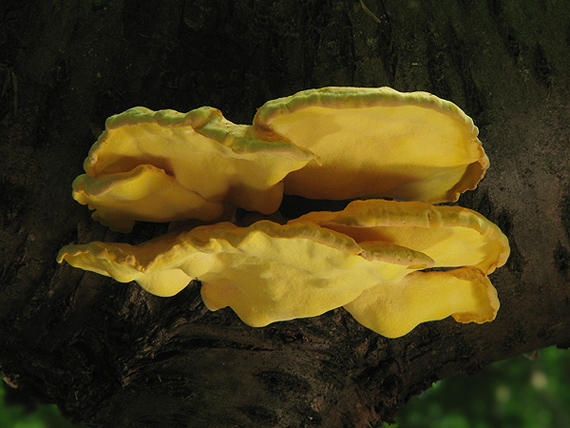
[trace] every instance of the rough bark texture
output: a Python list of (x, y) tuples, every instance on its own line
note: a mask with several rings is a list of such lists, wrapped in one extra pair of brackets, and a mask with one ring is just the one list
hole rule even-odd
[[(564, 0), (410, 1), (364, 1), (377, 20), (355, 0), (112, 0), (6, 0), (0, 3), (0, 78), (5, 79), (0, 106), (0, 363), (6, 381), (24, 391), (57, 403), (66, 414), (93, 427), (372, 427), (393, 418), (399, 405), (440, 379), (459, 373), (473, 372), (492, 362), (541, 347), (570, 345), (570, 2)], [(158, 298), (144, 292), (135, 284), (122, 284), (54, 262), (58, 249), (66, 243), (95, 240), (137, 242), (164, 232), (164, 226), (140, 225), (129, 236), (112, 233), (91, 220), (89, 211), (72, 200), (69, 187), (106, 117), (136, 105), (185, 111), (205, 104), (220, 108), (235, 123), (248, 123), (263, 102), (304, 89), (329, 85), (390, 86), (400, 90), (426, 90), (456, 103), (474, 118), (493, 166), (477, 190), (464, 195), (458, 203), (477, 210), (498, 224), (510, 238), (512, 253), (508, 264), (491, 276), (503, 303), (496, 321), (485, 325), (459, 325), (450, 320), (422, 325), (403, 338), (390, 341), (363, 328), (340, 308), (317, 318), (280, 323), (256, 330), (245, 325), (228, 309), (212, 313), (203, 308), (197, 282), (172, 299)], [(288, 199), (290, 213), (307, 209), (301, 201)]]

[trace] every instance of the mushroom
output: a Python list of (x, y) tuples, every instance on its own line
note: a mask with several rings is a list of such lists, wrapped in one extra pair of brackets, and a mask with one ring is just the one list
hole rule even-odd
[(234, 124), (224, 118), (219, 110), (209, 107), (199, 108), (184, 114), (171, 110), (153, 111), (143, 107), (136, 107), (107, 119), (105, 130), (91, 149), (83, 165), (86, 173), (77, 177), (73, 183), (73, 196), (78, 202), (96, 210), (92, 217), (115, 231), (129, 232), (137, 220), (159, 222), (193, 219), (212, 220), (220, 217), (225, 208), (235, 206), (267, 214), (276, 211), (282, 199), (283, 177), (293, 170), (301, 168), (316, 157), (308, 151), (297, 147), (278, 136), (250, 126)]
[(430, 203), (457, 200), (460, 193), (476, 187), (489, 165), (472, 120), (453, 104), (423, 92), (402, 93), (389, 88), (336, 88), (302, 91), (290, 97), (270, 101), (258, 110), (252, 125), (236, 125), (224, 119), (220, 111), (207, 106), (185, 113), (136, 107), (106, 120), (106, 129), (90, 150), (84, 166), (86, 172), (73, 182), (73, 198), (95, 210), (93, 218), (115, 230), (129, 232), (137, 220), (162, 222), (191, 219), (210, 221), (237, 207), (270, 215), (277, 210), (284, 192), (312, 198), (338, 200), (365, 197), (387, 197), (415, 202), (376, 200), (353, 201), (340, 212), (312, 212), (283, 225), (263, 219), (243, 228), (227, 222), (171, 233), (136, 246), (96, 242), (80, 245), (68, 245), (61, 249), (56, 260), (124, 282), (135, 281), (150, 293), (165, 297), (177, 294), (196, 278), (202, 282), (201, 295), (206, 306), (213, 311), (230, 306), (247, 325), (264, 326), (273, 322), (315, 316), (342, 306), (348, 310), (358, 322), (387, 337), (401, 337), (420, 323), (452, 316), (459, 322), (485, 322), (494, 319), (499, 307), (497, 292), (486, 276), (505, 263), (509, 254), (508, 240), (496, 225), (472, 210), (455, 206), (435, 206)]
[(478, 131), (469, 117), (454, 104), (424, 92), (403, 93), (387, 87), (377, 88), (330, 87), (303, 91), (287, 97), (269, 101), (258, 110), (253, 122), (256, 127), (283, 136), (298, 146), (310, 150), (319, 157), (321, 164), (314, 161), (285, 177), (285, 193), (316, 199), (342, 200), (363, 197), (385, 197), (403, 200), (416, 200), (432, 202), (456, 201), (462, 192), (475, 188), (489, 166), (489, 161), (477, 137)]
[(83, 245), (67, 245), (58, 254), (58, 262), (67, 261), (70, 265), (111, 277), (120, 282), (135, 281), (150, 293), (160, 296), (171, 296), (182, 290), (195, 277), (202, 282), (202, 298), (208, 308), (214, 311), (229, 305), (244, 322), (252, 326), (264, 326), (272, 322), (315, 316), (348, 303), (358, 297), (364, 290), (384, 281), (399, 281), (409, 272), (431, 266), (434, 262), (424, 254), (389, 243), (373, 242), (358, 244), (349, 236), (311, 224), (298, 223), (283, 225), (264, 220), (243, 229), (228, 222), (197, 227), (188, 232), (168, 234), (136, 246), (95, 242)]
[(336, 87), (302, 91), (292, 96), (270, 101), (258, 110), (252, 126), (237, 125), (225, 119), (219, 110), (205, 106), (184, 114), (171, 110), (153, 111), (143, 107), (136, 107), (107, 119), (105, 130), (91, 149), (84, 165), (85, 172), (73, 182), (73, 198), (95, 210), (93, 218), (117, 231), (129, 232), (137, 220), (161, 222), (195, 219), (209, 221), (220, 218), (224, 211), (237, 207), (268, 214), (276, 212), (284, 192), (319, 199), (350, 199), (362, 197), (379, 197), (436, 202), (457, 200), (460, 193), (475, 187), (490, 164), (477, 137), (478, 131), (471, 119), (452, 103), (423, 92), (402, 93), (389, 88), (359, 88)]
[[(95, 242), (84, 245), (68, 245), (59, 252), (58, 262), (65, 260), (71, 265), (112, 277), (121, 282), (137, 281), (146, 291), (161, 296), (170, 296), (179, 292), (195, 277), (202, 282), (202, 297), (208, 309), (215, 310), (230, 306), (244, 322), (252, 326), (264, 326), (273, 322), (319, 315), (344, 305), (359, 322), (380, 333), (393, 336), (420, 323), (456, 313), (459, 320), (471, 319), (463, 314), (473, 314), (475, 320), (491, 319), (498, 308), (496, 296), (492, 299), (494, 289), (480, 268), (488, 272), (504, 263), (508, 254), (508, 243), (498, 228), (479, 214), (461, 207), (438, 207), (425, 203), (368, 200), (351, 202), (344, 211), (311, 213), (282, 225), (263, 219), (244, 229), (228, 222), (198, 227), (186, 232), (173, 233), (136, 246)], [(445, 272), (427, 272), (411, 277), (413, 272), (427, 268), (471, 264), (469, 269)], [(383, 305), (391, 308), (390, 317), (377, 309)], [(409, 321), (399, 321), (391, 318), (406, 317), (408, 312), (414, 312)], [(438, 298), (424, 299), (428, 293), (435, 293)], [(472, 245), (472, 254), (462, 249)]]

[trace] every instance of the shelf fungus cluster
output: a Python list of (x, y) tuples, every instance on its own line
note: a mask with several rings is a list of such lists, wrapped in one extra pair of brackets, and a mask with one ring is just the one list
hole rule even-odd
[[(434, 203), (456, 201), (462, 192), (476, 187), (489, 165), (472, 120), (453, 104), (423, 92), (402, 93), (389, 88), (336, 88), (309, 90), (268, 102), (258, 110), (252, 125), (233, 125), (217, 110), (206, 106), (183, 114), (172, 110), (154, 111), (139, 106), (107, 119), (105, 130), (92, 148), (84, 164), (86, 172), (73, 182), (73, 198), (95, 210), (93, 218), (116, 231), (129, 232), (136, 221), (166, 222), (195, 219), (212, 223), (168, 234), (139, 245), (95, 242), (63, 247), (57, 260), (125, 282), (135, 281), (151, 294), (167, 297), (182, 291), (193, 279), (200, 279), (203, 302), (211, 311), (230, 306), (246, 324), (258, 327), (279, 321), (316, 316), (342, 306), (361, 324), (386, 337), (402, 337), (420, 323), (452, 317), (460, 323), (493, 321), (499, 308), (499, 299), (487, 276), (506, 262), (509, 254), (508, 240), (498, 227), (478, 213), (458, 206), (438, 206)], [(317, 199), (356, 199), (340, 212), (312, 212), (283, 224), (261, 219), (245, 228), (219, 219), (237, 208), (269, 214), (278, 210), (284, 193)]]

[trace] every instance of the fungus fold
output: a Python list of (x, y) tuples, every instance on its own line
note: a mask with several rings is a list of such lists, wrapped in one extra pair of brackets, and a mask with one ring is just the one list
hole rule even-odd
[(166, 222), (191, 219), (212, 220), (219, 218), (227, 206), (234, 206), (267, 214), (277, 211), (282, 198), (283, 176), (317, 158), (310, 152), (296, 146), (278, 136), (250, 126), (237, 125), (225, 119), (219, 110), (209, 107), (202, 107), (184, 114), (171, 110), (153, 111), (143, 107), (136, 107), (107, 119), (105, 130), (91, 149), (84, 163), (86, 173), (77, 177), (73, 184), (73, 196), (78, 202), (96, 210), (92, 217), (115, 231), (129, 232), (137, 220), (159, 222)]
[(344, 306), (359, 323), (386, 337), (393, 338), (400, 337), (408, 333), (419, 324), (428, 321), (441, 320), (451, 315), (456, 321), (463, 323), (475, 322), (482, 323), (494, 320), (500, 305), (496, 291), (486, 275), (477, 268), (464, 267), (447, 271), (412, 272), (398, 282), (387, 282), (365, 290), (358, 298)]
[(486, 274), (492, 273), (496, 267), (502, 266), (506, 261), (510, 252), (507, 238), (497, 226), (480, 214), (472, 210), (458, 206), (437, 206), (422, 202), (401, 202), (382, 200), (352, 201), (344, 210), (337, 212), (312, 212), (292, 221), (292, 223), (312, 223), (348, 235), (357, 242), (378, 241), (387, 242), (422, 252), (432, 258), (436, 267), (451, 267), (470, 266), (478, 268)]

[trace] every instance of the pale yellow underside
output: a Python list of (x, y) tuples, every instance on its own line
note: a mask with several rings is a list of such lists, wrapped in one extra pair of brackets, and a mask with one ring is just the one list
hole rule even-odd
[(231, 253), (219, 254), (217, 260), (220, 272), (216, 269), (201, 276), (203, 300), (207, 307), (213, 311), (229, 305), (245, 323), (257, 327), (264, 326), (273, 322), (321, 315), (321, 314), (351, 301), (367, 288), (374, 286), (380, 281), (397, 281), (412, 270), (406, 265), (389, 263), (381, 260), (367, 260), (357, 254), (353, 254), (308, 240), (280, 240), (270, 239), (264, 234), (255, 234), (249, 239), (248, 245), (239, 247), (248, 255)]
[(359, 323), (384, 336), (391, 338), (400, 337), (408, 333), (419, 324), (427, 321), (444, 319), (452, 314), (457, 321), (465, 323), (470, 322), (484, 323), (494, 319), (499, 308), (499, 302), (496, 291), (486, 276), (475, 268), (465, 267), (459, 269), (443, 272), (436, 271), (411, 273), (398, 282), (386, 282), (364, 291), (360, 296), (345, 307)]
[(151, 165), (140, 165), (127, 172), (103, 175), (94, 178), (86, 174), (78, 176), (73, 184), (73, 196), (78, 202), (88, 205), (90, 209), (96, 209), (92, 218), (117, 231), (126, 232), (131, 230), (136, 220), (144, 221), (165, 222), (190, 219), (209, 220), (221, 216), (224, 208), (222, 203), (208, 201), (195, 192), (183, 187), (179, 182), (162, 170)]
[[(321, 165), (311, 161), (306, 167), (289, 174), (285, 180), (285, 193), (317, 199), (347, 199), (361, 197), (388, 197), (398, 199), (437, 202), (456, 199), (458, 193), (474, 186), (481, 176), (488, 162), (472, 129), (455, 116), (435, 109), (416, 105), (369, 106), (356, 108), (332, 108), (309, 105), (289, 113), (283, 112), (269, 119), (267, 125), (271, 130), (284, 136), (300, 147), (310, 150), (320, 158)], [(456, 186), (465, 186), (456, 191)]]

